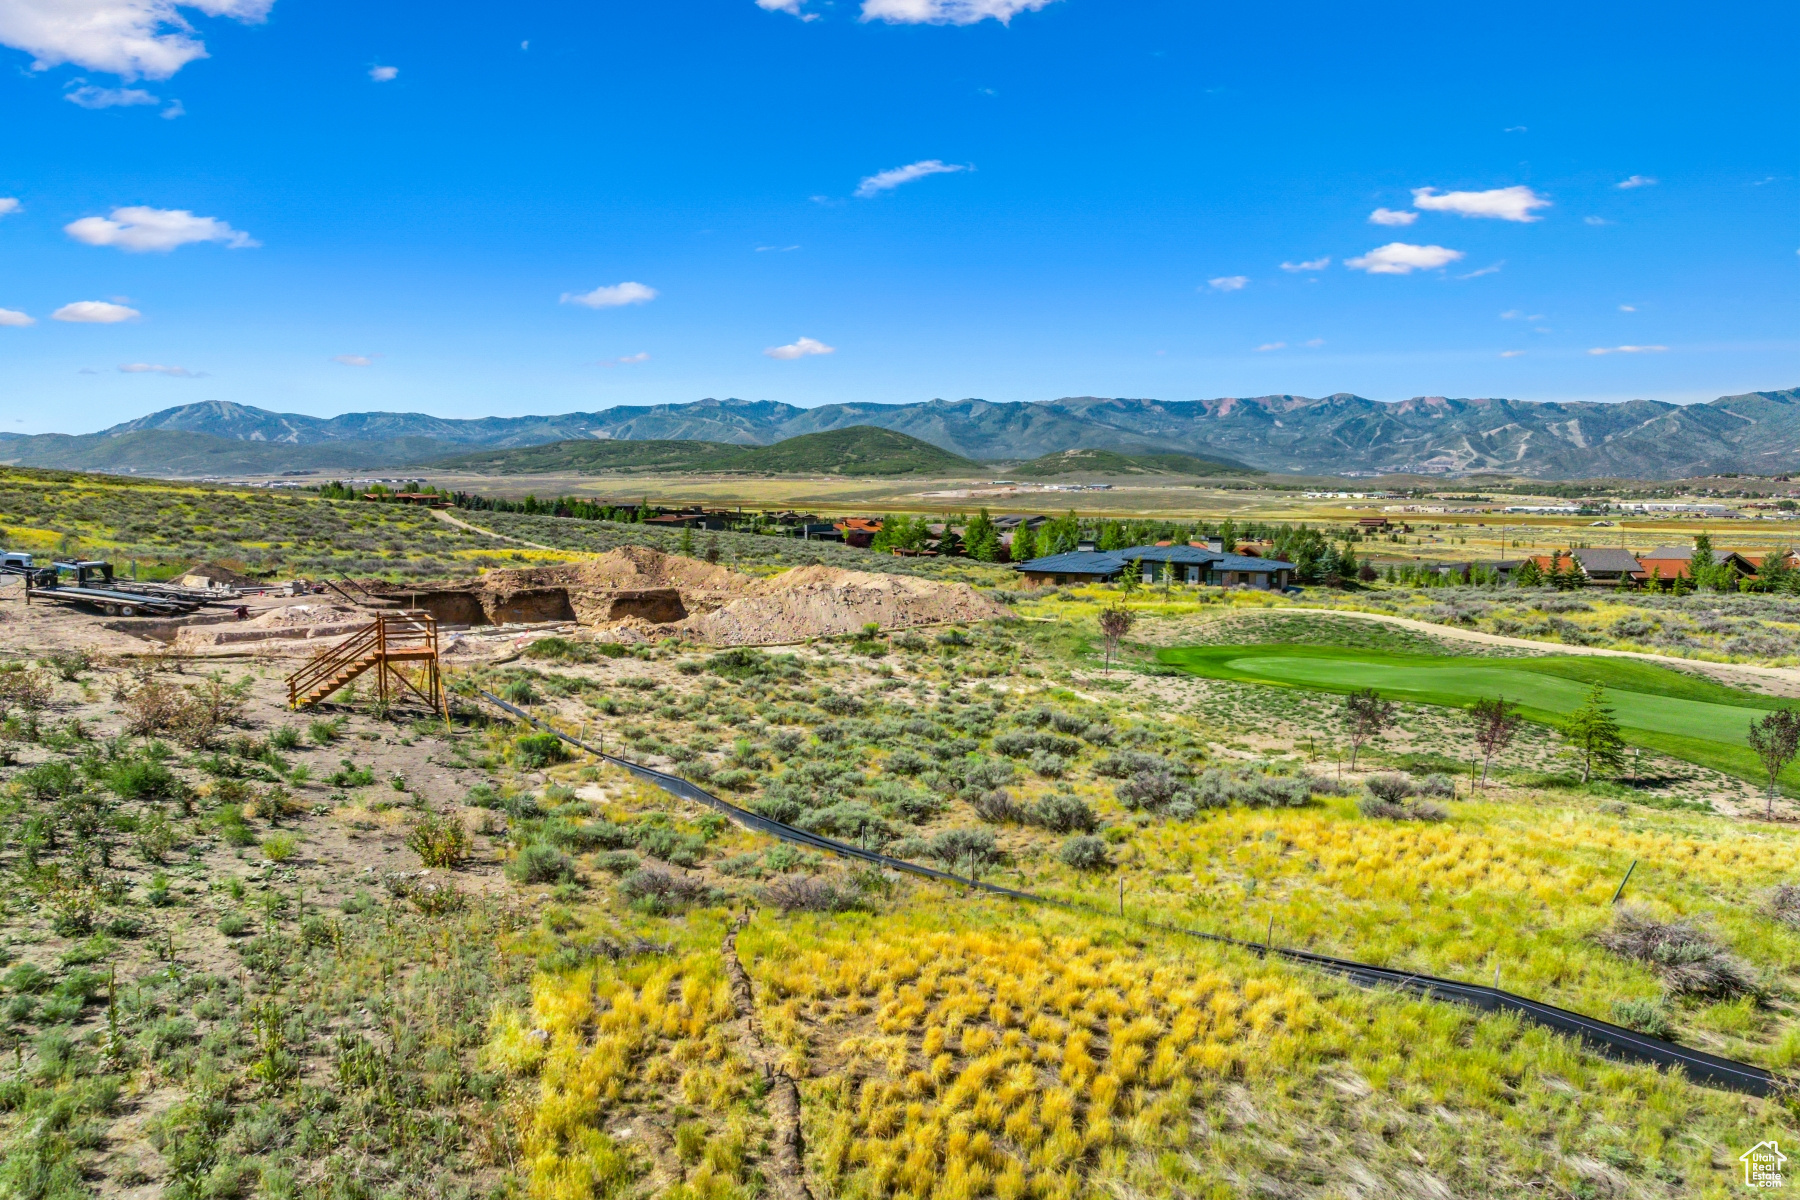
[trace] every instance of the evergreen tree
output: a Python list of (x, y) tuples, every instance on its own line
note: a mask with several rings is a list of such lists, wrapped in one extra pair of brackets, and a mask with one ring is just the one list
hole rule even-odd
[(1024, 562), (1037, 557), (1035, 535), (1027, 522), (1021, 522), (1014, 532), (1011, 551), (1012, 562)]
[(678, 554), (691, 557), (695, 550), (695, 542), (692, 527), (684, 525), (680, 537), (678, 545)]
[(1703, 532), (1695, 536), (1693, 552), (1689, 564), (1689, 576), (1694, 590), (1714, 586), (1715, 568), (1713, 560), (1713, 549), (1710, 535)]
[(1542, 574), (1534, 558), (1527, 558), (1513, 573), (1514, 582), (1519, 588), (1535, 588), (1542, 584)]
[(1128, 595), (1132, 594), (1141, 586), (1143, 566), (1141, 558), (1134, 560), (1121, 575), (1120, 582), (1122, 590)]
[(964, 538), (969, 556), (981, 562), (993, 562), (998, 558), (1000, 549), (997, 532), (987, 508), (982, 507), (972, 521), (968, 522), (964, 531)]
[(1616, 769), (1623, 764), (1623, 741), (1618, 723), (1606, 703), (1606, 687), (1597, 682), (1589, 690), (1582, 706), (1564, 723), (1564, 732), (1582, 756), (1582, 783), (1587, 783), (1596, 767)]
[(1122, 549), (1126, 546), (1123, 523), (1116, 521), (1109, 521), (1104, 523), (1098, 541), (1098, 549), (1102, 551), (1110, 551)]

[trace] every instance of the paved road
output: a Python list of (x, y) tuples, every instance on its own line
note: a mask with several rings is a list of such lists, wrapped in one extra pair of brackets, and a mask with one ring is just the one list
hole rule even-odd
[(1754, 679), (1776, 694), (1800, 696), (1800, 669), (1705, 661), (1660, 654), (1561, 644), (1492, 634), (1390, 615), (1342, 609), (1301, 607), (1297, 609), (1272, 609), (1271, 612), (1307, 611), (1368, 620), (1406, 628), (1449, 639), (1530, 649), (1540, 653), (1621, 657), (1638, 659), (1677, 669), (1695, 670), (1739, 687)]

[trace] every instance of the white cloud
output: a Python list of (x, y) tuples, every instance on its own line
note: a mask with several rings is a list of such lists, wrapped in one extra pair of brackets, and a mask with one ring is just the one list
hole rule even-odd
[(207, 56), (206, 48), (179, 10), (192, 8), (211, 16), (227, 16), (248, 24), (264, 20), (274, 0), (3, 0), (0, 4), (0, 43), (34, 55), (33, 69), (42, 71), (66, 62), (131, 79), (139, 77), (166, 79), (190, 62)]
[(1257, 352), (1267, 352), (1286, 348), (1286, 343), (1280, 341), (1261, 344), (1255, 348)]
[(78, 301), (64, 305), (51, 314), (52, 319), (65, 322), (80, 323), (110, 324), (133, 320), (141, 316), (140, 312), (125, 305), (102, 301)]
[(123, 373), (154, 373), (183, 378), (201, 378), (205, 373), (193, 371), (184, 367), (159, 364), (132, 363), (119, 365), (118, 370)]
[(1384, 207), (1380, 207), (1373, 211), (1368, 218), (1369, 223), (1385, 226), (1409, 226), (1418, 219), (1418, 213), (1400, 210), (1392, 210)]
[(169, 106), (158, 115), (163, 119), (168, 120), (177, 119), (187, 114), (181, 99), (170, 100)]
[(1502, 131), (1505, 133), (1515, 133), (1513, 132), (1523, 133), (1528, 132), (1528, 127), (1519, 124), (1519, 126), (1507, 127)]
[(369, 78), (375, 82), (386, 82), (394, 80), (399, 75), (399, 68), (391, 66), (377, 66), (370, 69), (368, 73)]
[(1005, 24), (1021, 12), (1036, 12), (1046, 7), (1054, 0), (863, 0), (861, 20), (866, 21), (881, 21), (894, 24), (933, 24), (970, 25), (990, 18)]
[(1654, 353), (1665, 352), (1668, 348), (1662, 345), (1622, 345), (1617, 347), (1607, 348), (1601, 347), (1589, 349), (1588, 354), (1597, 356), (1618, 353), (1632, 354), (1641, 353)]
[(1626, 313), (1635, 313), (1637, 310), (1636, 306), (1622, 304), (1618, 306), (1618, 311)]
[(1537, 322), (1545, 319), (1543, 315), (1527, 315), (1522, 310), (1512, 309), (1499, 314), (1501, 320), (1524, 320), (1532, 322)]
[(803, 21), (809, 22), (819, 19), (819, 14), (802, 12), (804, 0), (755, 0), (758, 7), (771, 12), (784, 12), (797, 17)]
[(755, 252), (774, 252), (785, 253), (799, 250), (801, 246), (797, 244), (784, 246), (766, 245), (762, 245), (755, 247)]
[(35, 320), (27, 314), (20, 311), (0, 308), (0, 327), (23, 327), (35, 324)]
[(1590, 226), (1607, 226), (1615, 223), (1615, 222), (1596, 216), (1590, 216), (1583, 217), (1584, 223)]
[(1509, 358), (1521, 356), (1526, 354), (1526, 350), (1509, 350), (1500, 352), (1500, 357), (1505, 358)]
[(1471, 279), (1500, 272), (1504, 264), (1504, 259), (1501, 262), (1460, 275), (1457, 279)]
[(970, 166), (958, 164), (948, 164), (936, 159), (919, 161), (908, 165), (883, 171), (862, 179), (854, 194), (859, 198), (870, 198), (908, 183), (931, 175), (962, 172), (972, 170)]
[(1659, 181), (1655, 178), (1635, 174), (1615, 185), (1617, 189), (1627, 190), (1656, 185)]
[(188, 210), (163, 210), (142, 206), (114, 208), (110, 218), (90, 217), (79, 219), (64, 227), (70, 237), (92, 246), (114, 246), (129, 252), (168, 252), (186, 243), (220, 242), (233, 249), (256, 247), (261, 244), (218, 218), (196, 216)]
[(640, 364), (651, 360), (651, 355), (647, 352), (640, 352), (636, 354), (621, 357), (617, 359), (601, 361), (598, 365), (607, 368), (614, 368), (620, 366)]
[(1304, 345), (1310, 348), (1316, 348), (1321, 347), (1325, 344), (1325, 340), (1321, 338), (1314, 338), (1306, 341)]
[(64, 94), (64, 99), (81, 107), (92, 109), (101, 109), (113, 107), (148, 106), (159, 104), (161, 100), (151, 92), (136, 88), (104, 88), (90, 85), (76, 87)]
[(794, 360), (809, 356), (828, 355), (835, 352), (835, 348), (814, 339), (802, 336), (791, 344), (767, 348), (762, 353), (768, 357), (781, 360)]
[(9, 197), (0, 197), (0, 216), (22, 211), (22, 204), (18, 199)]
[(1374, 274), (1408, 275), (1415, 270), (1437, 268), (1465, 258), (1465, 253), (1435, 245), (1417, 245), (1395, 242), (1377, 248), (1360, 257), (1345, 260), (1346, 267)]
[(627, 281), (615, 285), (598, 287), (588, 293), (578, 294), (564, 293), (560, 299), (560, 303), (573, 304), (596, 309), (647, 303), (657, 298), (659, 294), (657, 290), (640, 283)]
[(1231, 292), (1243, 289), (1250, 281), (1249, 277), (1239, 275), (1211, 278), (1208, 282), (1208, 286), (1217, 292)]
[(334, 356), (331, 361), (344, 365), (354, 367), (368, 367), (373, 365), (373, 357), (364, 355), (347, 354)]
[(1529, 187), (1521, 185), (1477, 192), (1461, 191), (1438, 194), (1435, 188), (1413, 188), (1414, 207), (1422, 210), (1454, 213), (1466, 217), (1492, 218), (1518, 222), (1533, 222), (1543, 219), (1532, 214), (1534, 209), (1552, 206), (1552, 202), (1536, 193)]
[(1284, 271), (1295, 272), (1306, 272), (1319, 271), (1328, 267), (1332, 261), (1329, 256), (1323, 256), (1317, 259), (1305, 260), (1296, 263), (1282, 262), (1279, 267)]

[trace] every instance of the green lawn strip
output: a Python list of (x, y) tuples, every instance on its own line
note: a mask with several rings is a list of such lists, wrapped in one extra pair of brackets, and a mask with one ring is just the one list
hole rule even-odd
[[(1502, 660), (1456, 656), (1428, 656), (1336, 647), (1251, 645), (1171, 648), (1158, 654), (1164, 663), (1206, 677), (1342, 693), (1370, 686), (1391, 699), (1465, 709), (1479, 698), (1503, 695), (1519, 704), (1523, 717), (1553, 727), (1578, 706), (1591, 683), (1605, 684), (1626, 742), (1756, 782), (1765, 779), (1759, 763), (1744, 741), (1749, 724), (1758, 714), (1782, 706), (1778, 699), (1737, 690), (1699, 677), (1641, 662), (1586, 656), (1550, 656)], [(1800, 771), (1791, 768), (1785, 783), (1800, 784)]]

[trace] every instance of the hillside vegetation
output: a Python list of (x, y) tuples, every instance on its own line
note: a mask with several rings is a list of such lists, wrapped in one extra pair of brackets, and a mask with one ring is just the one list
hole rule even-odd
[(1232, 460), (1204, 458), (1189, 454), (1135, 454), (1085, 448), (1052, 453), (1006, 469), (1008, 473), (1023, 478), (1047, 478), (1071, 475), (1112, 476), (1157, 475), (1201, 477), (1260, 475), (1265, 473)]
[(442, 458), (431, 464), (437, 468), (507, 476), (552, 473), (607, 474), (658, 474), (701, 473), (867, 477), (954, 475), (982, 471), (981, 465), (903, 433), (871, 427), (858, 426), (790, 438), (765, 447), (694, 441), (661, 441), (573, 440), (519, 449), (474, 452)]

